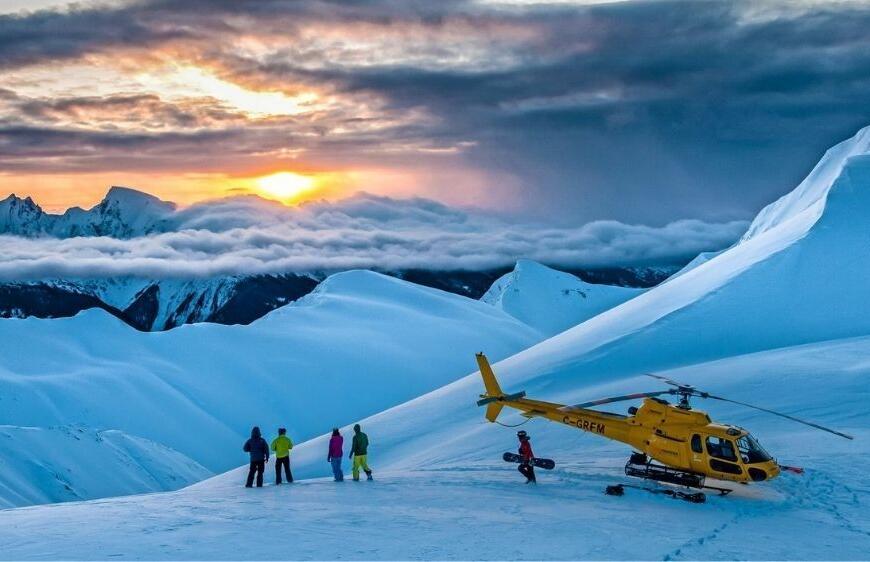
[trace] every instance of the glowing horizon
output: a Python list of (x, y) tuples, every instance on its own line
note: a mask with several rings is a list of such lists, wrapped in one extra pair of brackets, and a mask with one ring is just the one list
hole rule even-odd
[[(171, 42), (156, 50), (120, 49), (117, 53), (97, 52), (38, 65), (0, 68), (0, 80), (15, 96), (0, 96), (0, 110), (19, 111), (27, 127), (49, 127), (70, 136), (108, 137), (101, 148), (88, 144), (74, 150), (60, 146), (57, 154), (24, 154), (11, 161), (13, 170), (0, 168), (1, 190), (31, 197), (52, 212), (97, 204), (110, 185), (125, 185), (183, 205), (239, 194), (253, 194), (291, 205), (318, 198), (335, 199), (363, 190), (392, 195), (421, 194), (457, 204), (479, 200), (474, 172), (467, 192), (443, 193), (431, 189), (430, 172), (414, 160), (383, 165), (380, 159), (404, 159), (413, 154), (430, 154), (450, 158), (471, 144), (436, 145), (422, 138), (395, 141), (385, 138), (361, 151), (355, 146), (361, 139), (425, 122), (429, 117), (417, 109), (396, 113), (385, 109), (382, 95), (338, 93), (333, 86), (250, 76), (228, 67), (225, 61), (203, 54), (204, 46), (194, 43), (186, 50)], [(280, 36), (264, 32), (261, 36), (245, 35), (233, 38), (230, 45), (249, 56), (262, 57), (288, 45)], [(148, 146), (142, 151), (126, 149), (124, 139), (141, 138)]]

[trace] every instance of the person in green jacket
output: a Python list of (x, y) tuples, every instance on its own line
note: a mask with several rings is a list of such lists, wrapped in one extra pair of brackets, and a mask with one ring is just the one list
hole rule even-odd
[(283, 465), (286, 476), (287, 482), (292, 483), (293, 479), (290, 467), (290, 461), (289, 457), (293, 444), (289, 437), (287, 437), (285, 428), (278, 428), (279, 435), (271, 442), (271, 450), (275, 452), (276, 460), (275, 469), (276, 467), (276, 485), (282, 484), (282, 475), (281, 470)]
[(349, 458), (353, 459), (352, 472), (354, 482), (359, 480), (359, 473), (361, 468), (364, 471), (369, 481), (373, 480), (372, 472), (367, 463), (367, 450), (369, 443), (367, 435), (361, 431), (361, 426), (357, 423), (354, 427), (354, 434)]

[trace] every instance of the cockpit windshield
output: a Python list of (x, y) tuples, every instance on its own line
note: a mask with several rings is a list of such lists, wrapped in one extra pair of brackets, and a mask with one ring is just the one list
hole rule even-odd
[(771, 457), (752, 436), (747, 434), (736, 441), (744, 463), (751, 464), (770, 461)]

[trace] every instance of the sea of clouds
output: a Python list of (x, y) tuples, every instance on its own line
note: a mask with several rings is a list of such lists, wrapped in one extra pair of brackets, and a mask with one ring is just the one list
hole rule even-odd
[(680, 220), (657, 228), (603, 220), (572, 227), (517, 221), (480, 211), (455, 209), (424, 198), (398, 199), (361, 193), (337, 202), (314, 202), (292, 208), (247, 195), (202, 203), (159, 217), (160, 232), (126, 239), (98, 236), (63, 238), (0, 235), (0, 279), (7, 281), (55, 278), (97, 278), (119, 276), (154, 278), (195, 278), (225, 275), (347, 270), (355, 268), (394, 270), (417, 268), (440, 270), (482, 270), (512, 265), (520, 257), (562, 267), (596, 267), (684, 263), (701, 252), (724, 248), (736, 241), (746, 228), (747, 222), (708, 223), (697, 220)]

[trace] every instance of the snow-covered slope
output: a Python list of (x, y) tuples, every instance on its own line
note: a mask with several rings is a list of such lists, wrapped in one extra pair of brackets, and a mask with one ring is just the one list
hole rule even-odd
[[(864, 467), (869, 459), (870, 415), (864, 405), (868, 397), (870, 337), (774, 351), (698, 365), (664, 374), (727, 396), (750, 399), (857, 431), (852, 443), (760, 413), (719, 404), (709, 407), (714, 417), (747, 425), (781, 461), (807, 468), (804, 476), (786, 475), (765, 484), (745, 487), (727, 497), (709, 496), (706, 505), (689, 504), (631, 489), (621, 499), (603, 495), (604, 486), (625, 480), (622, 468), (628, 449), (566, 427), (537, 420), (522, 427), (531, 433), (536, 454), (557, 459), (556, 471), (540, 473), (537, 487), (524, 486), (514, 467), (500, 461), (500, 452), (514, 448), (516, 430), (485, 423), (473, 400), (482, 387), (476, 375), (362, 422), (371, 439), (370, 458), (376, 481), (336, 484), (329, 477), (300, 481), (291, 486), (243, 489), (243, 470), (236, 470), (177, 492), (0, 512), (0, 559), (107, 559), (483, 559), (863, 559), (870, 535), (868, 482)], [(530, 381), (526, 388), (537, 396), (586, 398), (656, 387), (653, 380), (634, 377), (603, 385), (587, 385), (556, 376)], [(297, 447), (293, 453), (296, 476), (326, 476), (325, 442), (320, 439)], [(517, 423), (517, 417), (505, 416), (505, 423)]]
[(511, 364), (508, 377), (566, 371), (585, 379), (658, 369), (761, 350), (870, 333), (870, 309), (863, 280), (870, 277), (870, 230), (865, 225), (870, 209), (870, 128), (828, 151), (807, 179), (791, 194), (762, 210), (749, 232), (738, 244), (664, 283), (535, 347)]
[[(709, 261), (511, 359), (504, 367), (505, 377), (519, 379), (563, 372), (581, 382), (780, 347), (870, 333), (870, 309), (863, 280), (870, 277), (870, 229), (866, 228), (866, 217), (870, 211), (870, 154), (855, 154), (845, 159), (841, 151), (832, 148), (816, 169), (838, 169), (840, 175), (811, 173), (822, 185), (800, 184), (807, 200), (792, 199), (794, 214), (777, 214), (777, 221), (762, 221), (766, 228), (754, 228), (754, 234)], [(768, 208), (759, 216), (771, 216)], [(866, 138), (866, 129), (856, 138)]]
[[(832, 186), (843, 179), (844, 174), (852, 159), (863, 160), (870, 154), (870, 127), (866, 127), (851, 138), (836, 145), (827, 151), (819, 162), (805, 179), (792, 191), (762, 210), (751, 224), (742, 240), (747, 240), (792, 222), (812, 221), (824, 212), (827, 198)], [(853, 164), (858, 169), (862, 168), (862, 164), (857, 161)], [(866, 175), (866, 160), (863, 165)], [(793, 227), (801, 230), (800, 224)]]
[(14, 319), (0, 321), (0, 423), (43, 427), (75, 423), (94, 428), (118, 429), (156, 441), (183, 453), (213, 471), (229, 469), (243, 459), (239, 447), (253, 424), (260, 424), (268, 436), (279, 426), (286, 426), (293, 440), (303, 440), (424, 393), (467, 374), (467, 356), (483, 348), (501, 359), (540, 340), (542, 336), (511, 317), (483, 303), (362, 270), (333, 275), (304, 299), (275, 311), (248, 326), (191, 325), (167, 332), (141, 333), (100, 310), (87, 311), (73, 318), (52, 320)]
[(178, 452), (151, 441), (114, 430), (97, 431), (79, 426), (41, 428), (0, 425), (0, 508), (177, 489), (209, 477), (211, 472)]
[(631, 288), (587, 283), (570, 274), (555, 270), (530, 260), (520, 260), (513, 271), (497, 280), (481, 300), (498, 308), (549, 336), (557, 334), (640, 294), (643, 290)]

